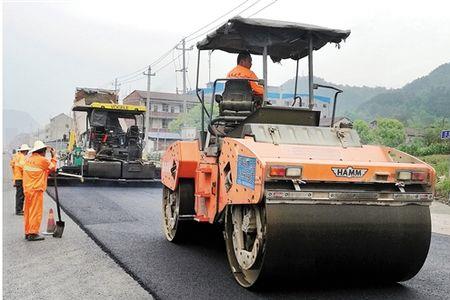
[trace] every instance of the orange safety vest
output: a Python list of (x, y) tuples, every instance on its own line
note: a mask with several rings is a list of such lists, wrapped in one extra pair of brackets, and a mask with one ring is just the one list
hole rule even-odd
[[(254, 72), (244, 66), (238, 65), (230, 71), (227, 75), (227, 78), (235, 78), (240, 79), (238, 78), (249, 79), (253, 79), (258, 80), (258, 78)], [(255, 81), (251, 81), (249, 82), (254, 94), (259, 95), (263, 95), (264, 91), (264, 88), (256, 82)]]
[(12, 169), (13, 173), (13, 180), (22, 180), (23, 178), (23, 168), (25, 163), (26, 157), (22, 152), (18, 152), (14, 154), (10, 162), (10, 165)]
[(23, 185), (25, 193), (33, 191), (45, 191), (47, 187), (47, 182), (48, 174), (56, 169), (57, 160), (53, 158), (50, 160), (45, 157), (40, 155), (34, 152), (31, 156), (26, 159), (25, 164), (23, 168)]

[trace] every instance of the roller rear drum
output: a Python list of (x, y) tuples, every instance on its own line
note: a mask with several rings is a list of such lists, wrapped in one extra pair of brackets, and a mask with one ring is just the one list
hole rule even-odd
[(348, 279), (362, 281), (396, 282), (410, 279), (419, 272), (427, 256), (431, 237), (431, 225), (429, 207), (425, 205), (383, 206), (379, 205), (337, 205), (272, 203), (268, 201), (259, 206), (253, 205), (236, 205), (227, 207), (224, 234), (230, 266), (235, 277), (239, 284), (247, 288), (270, 284), (276, 281), (327, 279), (335, 281)]

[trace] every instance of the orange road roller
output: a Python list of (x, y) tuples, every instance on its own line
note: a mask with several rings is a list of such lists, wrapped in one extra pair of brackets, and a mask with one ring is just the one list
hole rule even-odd
[[(347, 125), (320, 127), (320, 111), (315, 110), (314, 91), (320, 88), (332, 88), (335, 92), (332, 116), (334, 120), (338, 88), (313, 84), (313, 51), (321, 48), (328, 43), (339, 44), (349, 36), (350, 32), (291, 22), (234, 17), (198, 43), (197, 94), (202, 107), (202, 127), (197, 141), (177, 141), (169, 146), (162, 159), (161, 179), (164, 186), (162, 206), (164, 232), (170, 242), (180, 242), (200, 233), (191, 223), (199, 222), (222, 224), (229, 264), (236, 281), (243, 287), (255, 288), (281, 280), (308, 280), (317, 278), (370, 280), (392, 282), (408, 280), (417, 274), (426, 259), (430, 243), (431, 231), (429, 207), (433, 199), (435, 176), (433, 168), (416, 158), (392, 148), (372, 145), (362, 145), (356, 131)], [(263, 79), (256, 83), (264, 86), (264, 95), (254, 95), (249, 79), (235, 78), (217, 79), (213, 84), (211, 100), (205, 102), (204, 91), (198, 88), (201, 50), (220, 50), (231, 53), (246, 51), (263, 57)], [(295, 86), (291, 107), (269, 105), (267, 83), (267, 56), (276, 62), (286, 59), (298, 60), (308, 57), (309, 75), (309, 92), (305, 104)]]

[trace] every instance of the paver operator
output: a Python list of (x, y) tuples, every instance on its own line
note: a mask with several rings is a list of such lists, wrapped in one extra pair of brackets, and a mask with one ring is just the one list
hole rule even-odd
[(16, 197), (15, 195), (16, 200), (15, 211), (16, 215), (23, 215), (24, 198), (23, 183), (23, 168), (26, 160), (26, 156), (31, 148), (26, 144), (22, 144), (21, 146), (13, 156), (10, 162), (10, 165), (12, 169), (13, 173), (14, 187), (16, 187)]
[[(34, 241), (43, 240), (44, 238), (39, 234), (43, 211), (43, 199), (44, 193), (47, 187), (47, 182), (48, 174), (56, 169), (57, 157), (54, 149), (45, 145), (42, 141), (36, 141), (29, 157), (26, 160), (23, 170), (23, 183), (25, 195), (24, 216), (25, 239), (29, 241)], [(51, 152), (51, 160), (45, 157), (47, 149)]]
[[(244, 79), (250, 79), (259, 80), (255, 73), (251, 71), (252, 63), (252, 57), (248, 51), (243, 51), (238, 54), (237, 61), (237, 66), (232, 69), (227, 75), (227, 78)], [(264, 88), (255, 81), (249, 81), (251, 87), (254, 95), (262, 97), (264, 92)]]

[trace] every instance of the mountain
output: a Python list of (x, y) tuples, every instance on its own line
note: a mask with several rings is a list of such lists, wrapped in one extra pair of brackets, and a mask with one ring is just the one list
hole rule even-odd
[(26, 133), (30, 133), (37, 130), (39, 123), (35, 120), (34, 120), (32, 116), (26, 112), (16, 110), (4, 109), (3, 112), (3, 141), (4, 145), (8, 145), (14, 138), (20, 134)]
[[(338, 96), (337, 107), (337, 115), (342, 114), (351, 115), (360, 104), (365, 102), (379, 94), (387, 92), (391, 90), (381, 87), (353, 86), (347, 85), (343, 85), (329, 82), (319, 77), (314, 77), (314, 83), (334, 86), (344, 91), (343, 93)], [(298, 76), (298, 91), (302, 93), (308, 93), (308, 76)], [(295, 84), (295, 78), (294, 78), (287, 81), (281, 86), (283, 91), (291, 91), (293, 92)], [(320, 89), (317, 93), (323, 96), (334, 97), (334, 93), (332, 91), (325, 89)]]
[(450, 116), (450, 63), (446, 63), (438, 67), (426, 76), (417, 79), (407, 84), (403, 88), (388, 91), (377, 95), (365, 102), (359, 105), (355, 111), (357, 116), (367, 120), (372, 120), (378, 117), (394, 118), (411, 125), (419, 123), (424, 124), (430, 123), (437, 118), (445, 118)]

